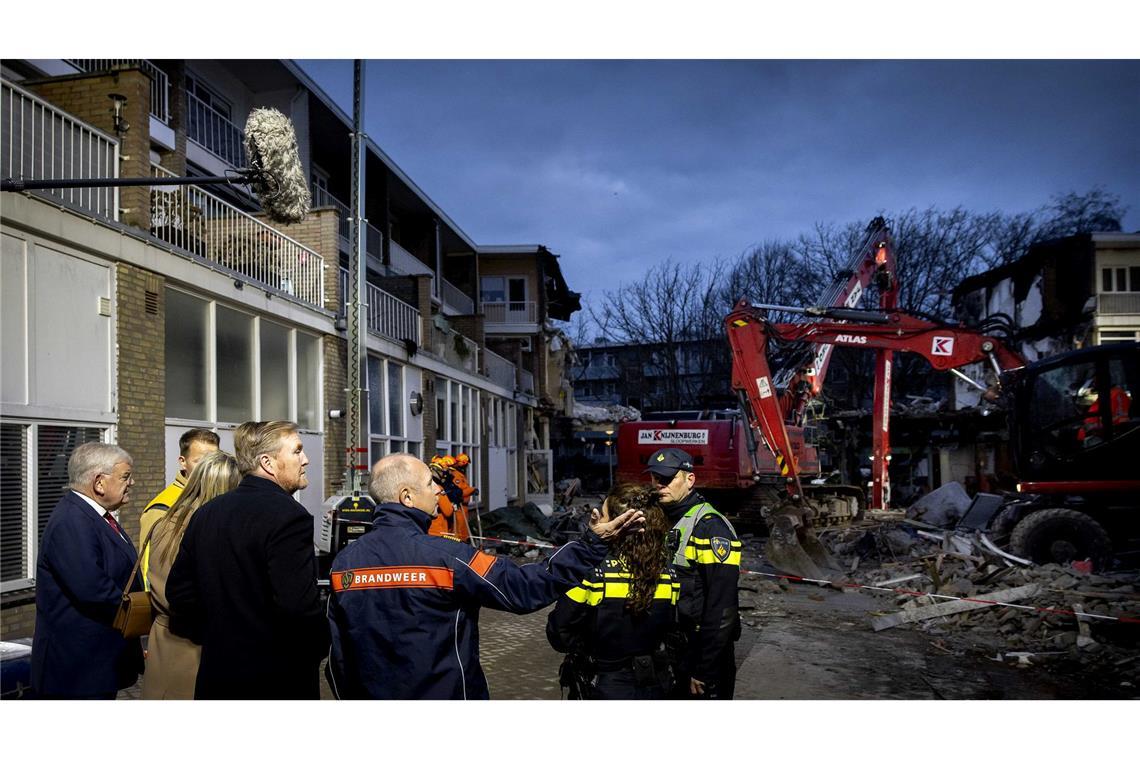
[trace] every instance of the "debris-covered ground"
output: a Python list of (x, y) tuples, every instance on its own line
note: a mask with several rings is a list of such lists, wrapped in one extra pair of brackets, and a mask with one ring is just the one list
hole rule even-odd
[[(827, 586), (786, 579), (763, 558), (764, 537), (745, 534), (740, 594), (744, 632), (736, 650), (739, 668), (738, 698), (781, 699), (937, 699), (1140, 698), (1140, 622), (1140, 587), (1140, 571), (1126, 570), (1093, 574), (1081, 566), (1024, 566), (987, 548), (977, 537), (915, 525), (898, 512), (821, 532), (843, 570), (841, 579)], [(497, 510), (489, 525), (484, 515), (484, 535), (522, 543), (486, 544), (523, 562), (550, 552), (533, 544), (560, 544), (574, 535), (596, 498), (577, 498), (548, 517), (535, 508)], [(540, 635), (530, 646), (546, 646)]]

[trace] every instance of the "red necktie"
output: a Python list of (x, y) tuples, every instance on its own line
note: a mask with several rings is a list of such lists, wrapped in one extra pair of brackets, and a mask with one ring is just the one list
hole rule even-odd
[(121, 528), (111, 513), (105, 511), (104, 518), (108, 523), (115, 531), (115, 532), (121, 536), (122, 534)]

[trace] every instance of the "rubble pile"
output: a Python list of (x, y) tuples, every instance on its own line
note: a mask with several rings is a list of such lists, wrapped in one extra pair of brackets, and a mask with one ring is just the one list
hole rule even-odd
[(1092, 573), (1086, 564), (1026, 566), (1013, 561), (980, 541), (980, 537), (951, 532), (916, 529), (910, 524), (885, 524), (835, 531), (822, 537), (839, 561), (851, 583), (951, 597), (988, 599), (1022, 606), (989, 605), (904, 593), (894, 597), (899, 612), (872, 621), (876, 631), (900, 625), (915, 626), (938, 638), (962, 636), (998, 652), (995, 657), (1022, 666), (1059, 657), (1075, 658), (1083, 665), (1108, 665), (1119, 669), (1122, 679), (1140, 685), (1140, 625), (1090, 616), (1140, 619), (1140, 572)]

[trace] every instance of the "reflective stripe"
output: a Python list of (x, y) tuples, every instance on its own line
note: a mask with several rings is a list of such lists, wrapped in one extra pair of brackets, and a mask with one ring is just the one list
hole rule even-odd
[(333, 572), (330, 579), (333, 590), (339, 592), (361, 589), (394, 588), (439, 588), (449, 590), (453, 589), (453, 571), (445, 568), (425, 566), (394, 566), (353, 569)]
[[(573, 588), (566, 592), (566, 597), (577, 603), (592, 606), (597, 606), (605, 599), (625, 599), (629, 597), (630, 587), (629, 582), (609, 582), (602, 584), (595, 584), (584, 581), (581, 585)], [(675, 605), (679, 594), (680, 584), (665, 576), (665, 581), (659, 581), (655, 588), (653, 599), (669, 600)]]
[(468, 563), (469, 567), (480, 577), (485, 577), (486, 575), (497, 560), (497, 557), (493, 556), (488, 553), (478, 550)]
[(694, 551), (693, 556), (689, 556), (687, 551), (686, 556), (699, 564), (711, 564), (740, 565), (741, 561), (741, 553), (738, 551), (731, 551), (728, 556), (723, 562), (715, 556), (714, 552), (710, 549), (706, 549), (696, 550), (688, 547)]
[[(705, 539), (694, 537), (690, 538), (690, 544), (694, 544), (702, 547), (711, 545), (711, 539)], [(734, 540), (730, 541), (732, 549), (738, 549), (742, 548), (742, 542)]]

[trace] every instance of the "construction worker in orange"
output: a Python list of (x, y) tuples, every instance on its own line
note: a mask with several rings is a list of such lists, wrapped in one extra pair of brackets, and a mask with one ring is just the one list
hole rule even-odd
[(467, 519), (467, 514), (463, 504), (461, 491), (455, 486), (453, 469), (456, 460), (450, 456), (435, 456), (429, 464), (434, 480), (444, 489), (437, 495), (438, 512), (428, 529), (429, 534), (464, 542), (468, 541), (470, 534)]
[[(1077, 393), (1077, 404), (1086, 408), (1084, 422), (1077, 434), (1077, 439), (1086, 446), (1103, 442), (1105, 437), (1102, 412), (1094, 382), (1090, 378)], [(1131, 394), (1119, 385), (1112, 385), (1109, 394), (1109, 423), (1113, 427), (1127, 423), (1130, 419), (1131, 403)]]
[(455, 458), (455, 465), (452, 469), (453, 479), (462, 494), (462, 504), (465, 509), (470, 506), (472, 496), (478, 493), (478, 490), (469, 484), (466, 473), (468, 467), (470, 463), (470, 457), (465, 453), (460, 453)]

